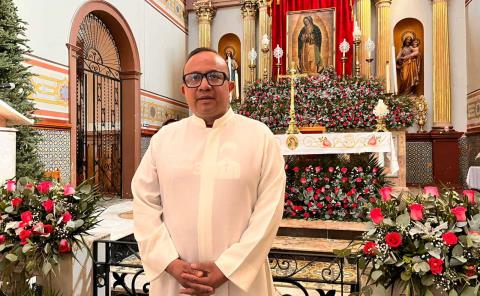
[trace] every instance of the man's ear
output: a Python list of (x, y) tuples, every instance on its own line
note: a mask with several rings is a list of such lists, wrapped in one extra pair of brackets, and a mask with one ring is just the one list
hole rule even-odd
[(183, 84), (181, 88), (181, 91), (184, 96), (185, 94), (185, 87), (187, 87)]
[(235, 83), (233, 81), (229, 81), (229, 86), (228, 84), (229, 90), (230, 93), (235, 87)]

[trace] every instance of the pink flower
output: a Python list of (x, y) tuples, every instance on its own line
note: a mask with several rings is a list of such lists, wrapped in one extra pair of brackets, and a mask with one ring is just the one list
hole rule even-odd
[(384, 218), (383, 214), (382, 213), (381, 208), (373, 208), (370, 213), (370, 217), (375, 224), (381, 224)]
[(47, 194), (49, 193), (51, 188), (53, 185), (53, 183), (49, 181), (42, 181), (37, 187), (38, 191), (42, 194)]
[(435, 197), (438, 197), (439, 196), (439, 192), (437, 187), (433, 186), (428, 186), (424, 187), (424, 190), (423, 190), (425, 194), (429, 194)]
[(456, 233), (450, 232), (448, 232), (444, 234), (443, 233), (442, 238), (443, 240), (445, 245), (449, 246), (453, 246), (457, 244), (458, 242), (458, 237), (454, 234)]
[(309, 193), (313, 192), (313, 188), (312, 187), (308, 187), (307, 189), (307, 193), (308, 191)]
[(17, 207), (21, 205), (23, 203), (23, 199), (19, 197), (15, 197), (17, 198), (13, 198), (11, 201), (11, 203), (13, 207)]
[(358, 183), (359, 183), (363, 181), (364, 180), (360, 177), (358, 177), (354, 180)]
[(389, 187), (384, 187), (379, 190), (381, 197), (381, 198), (383, 202), (387, 202), (391, 200), (391, 193), (393, 190), (393, 188)]
[(33, 219), (32, 213), (30, 211), (26, 211), (21, 214), (21, 220), (26, 223), (28, 223), (32, 221)]
[(451, 213), (455, 215), (457, 222), (465, 222), (466, 220), (466, 208), (465, 208), (461, 206), (454, 207), (456, 208), (451, 209)]
[(343, 174), (347, 173), (348, 169), (345, 167), (343, 167), (342, 166), (341, 171)]
[(332, 173), (334, 172), (334, 168), (333, 167), (329, 167), (328, 170), (331, 174)]
[(64, 185), (64, 196), (74, 195), (73, 194), (75, 193), (75, 189), (69, 184), (65, 184), (67, 185)]
[(467, 198), (468, 199), (468, 203), (470, 204), (474, 204), (476, 203), (475, 198), (475, 190), (464, 190), (463, 193)]
[(46, 212), (49, 213), (53, 211), (55, 204), (53, 200), (49, 199), (46, 199), (48, 200), (42, 202), (42, 205)]
[(6, 239), (5, 235), (0, 235), (0, 245), (4, 243), (5, 243)]
[(423, 205), (415, 203), (409, 206), (410, 210), (410, 215), (411, 219), (415, 221), (419, 221), (423, 219), (423, 209), (424, 209)]
[(323, 169), (319, 166), (318, 166), (316, 167), (315, 168), (315, 172), (318, 173)]
[(307, 182), (306, 178), (302, 177), (300, 180), (301, 183), (304, 184)]
[(71, 248), (69, 243), (66, 239), (62, 239), (59, 244), (58, 252), (59, 251), (61, 253), (67, 253), (71, 251)]
[(294, 167), (293, 170), (296, 174), (297, 173), (299, 172), (299, 168), (298, 167)]
[(11, 192), (15, 191), (16, 187), (16, 182), (13, 180), (9, 180), (8, 182), (7, 180), (6, 188), (7, 192)]
[(67, 222), (71, 221), (72, 217), (72, 215), (67, 211), (65, 211), (62, 216), (62, 221), (63, 223), (67, 223)]

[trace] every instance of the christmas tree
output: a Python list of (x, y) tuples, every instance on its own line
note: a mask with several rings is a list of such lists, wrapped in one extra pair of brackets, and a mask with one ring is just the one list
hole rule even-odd
[[(12, 90), (6, 91), (0, 91), (0, 98), (24, 115), (31, 119), (35, 109), (34, 104), (28, 97), (34, 91), (30, 80), (32, 75), (29, 71), (28, 66), (23, 65), (24, 55), (30, 52), (25, 35), (25, 27), (26, 23), (19, 19), (16, 8), (12, 0), (0, 0), (0, 83), (14, 83), (16, 87)], [(30, 126), (16, 126), (17, 131), (16, 163), (17, 161), (16, 173), (17, 177), (25, 176), (38, 177), (43, 173), (43, 164), (41, 163), (38, 155), (37, 146), (40, 140), (40, 133)]]

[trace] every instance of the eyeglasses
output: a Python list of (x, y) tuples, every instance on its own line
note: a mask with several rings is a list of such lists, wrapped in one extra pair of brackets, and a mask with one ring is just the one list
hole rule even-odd
[(194, 72), (186, 74), (183, 76), (183, 80), (186, 86), (190, 88), (195, 88), (200, 86), (204, 76), (210, 86), (218, 86), (223, 85), (224, 81), (228, 78), (226, 73), (218, 71), (211, 71), (206, 73)]

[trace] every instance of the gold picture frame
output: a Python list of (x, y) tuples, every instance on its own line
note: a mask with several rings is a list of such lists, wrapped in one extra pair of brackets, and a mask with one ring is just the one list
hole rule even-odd
[(317, 75), (323, 71), (326, 67), (331, 67), (335, 68), (336, 60), (336, 8), (324, 8), (322, 9), (296, 11), (287, 12), (286, 31), (287, 36), (286, 41), (287, 46), (286, 51), (287, 63), (285, 68), (289, 69), (293, 62), (298, 72), (310, 75)]

